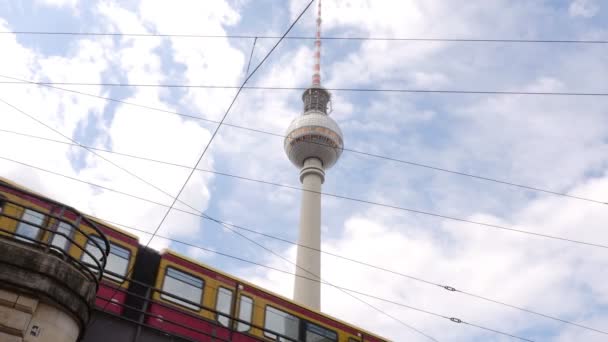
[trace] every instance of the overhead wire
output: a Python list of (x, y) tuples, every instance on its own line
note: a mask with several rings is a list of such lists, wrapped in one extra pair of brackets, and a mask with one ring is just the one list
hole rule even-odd
[[(278, 46), (288, 34), (312, 4), (314, 0), (310, 0), (308, 4), (291, 24), (283, 35), (273, 46), (265, 56), (249, 75), (245, 79), (236, 93), (222, 118), (214, 130), (209, 140), (205, 145), (197, 160), (182, 185), (176, 196), (168, 195), (173, 198), (171, 204), (165, 212), (161, 220), (148, 241), (145, 245), (147, 247), (152, 241), (160, 229), (177, 202), (178, 202), (180, 196), (186, 187), (195, 171), (195, 169), (201, 162), (206, 152), (216, 136), (223, 123), (244, 87), (247, 83), (266, 61)], [(106, 304), (110, 303), (116, 293), (114, 293), (111, 298)], [(132, 272), (132, 268), (128, 273)], [(156, 188), (158, 187), (154, 186), (152, 187)]]
[[(238, 225), (222, 221), (204, 214), (203, 215), (194, 213), (178, 208), (173, 209), (177, 211), (207, 219), (217, 223), (229, 230), (263, 248), (268, 248), (235, 231), (237, 229), (294, 245), (303, 247), (358, 264), (420, 282), (440, 287), (451, 292), (461, 293), (467, 296), (498, 304), (556, 321), (599, 333), (608, 335), (608, 332), (584, 325), (528, 309), (476, 294), (469, 291), (460, 290), (448, 285), (441, 284), (379, 266), (318, 249), (305, 246), (289, 240)], [(15, 163), (57, 176), (112, 192), (160, 206), (168, 207), (168, 205), (152, 200), (94, 183), (86, 181), (43, 168), (1, 156), (0, 160), (3, 160)], [(142, 230), (120, 223), (111, 220), (103, 219), (106, 222), (131, 229), (138, 230), (147, 234), (152, 234), (148, 231)], [(158, 236), (161, 238), (185, 245), (189, 243), (167, 237)], [(214, 251), (199, 246), (202, 250)], [(227, 256), (220, 252), (217, 254)], [(271, 253), (278, 255), (275, 251)], [(279, 256), (285, 260), (283, 256)]]
[[(480, 180), (519, 188), (559, 196), (598, 204), (607, 205), (608, 202), (603, 201), (540, 188), (532, 186), (498, 179), (449, 169), (432, 165), (386, 156), (378, 154), (344, 147), (344, 151), (373, 158), (395, 162), (401, 164), (428, 169), (436, 171)], [(216, 124), (220, 122), (219, 121), (193, 115), (186, 114), (161, 108), (139, 104), (131, 102), (69, 89), (42, 83), (38, 83), (0, 74), (0, 77), (15, 80), (21, 83), (26, 83), (95, 98), (103, 100), (158, 112)], [(224, 122), (224, 126), (282, 138), (289, 138), (283, 134), (276, 133), (240, 125)], [(312, 144), (327, 145), (321, 142), (308, 142)]]
[[(519, 39), (515, 38), (509, 39), (493, 38), (459, 38), (437, 37), (377, 37), (371, 36), (367, 37), (363, 36), (322, 36), (320, 40), (337, 41), (371, 41), (414, 42), (459, 42), (482, 43), (523, 43), (527, 44), (531, 43), (542, 44), (608, 44), (608, 40), (596, 39)], [(229, 35), (207, 34), (151, 33), (108, 32), (80, 32), (58, 31), (32, 31), (20, 30), (18, 31), (0, 31), (0, 34), (29, 35), (54, 36), (96, 36), (119, 37), (133, 37), (180, 38), (209, 38), (213, 39), (217, 38), (238, 39), (277, 39), (282, 37), (276, 35), (246, 34), (233, 34)], [(303, 36), (288, 36), (283, 39), (290, 40), (315, 40), (317, 37)]]
[(248, 63), (246, 70), (245, 75), (248, 75), (249, 73), (250, 67), (253, 57), (253, 56), (257, 41), (257, 37), (255, 37), (253, 41), (251, 50), (249, 58)]
[[(481, 226), (487, 228), (507, 231), (527, 235), (589, 246), (608, 249), (608, 245), (580, 240), (573, 239), (505, 226), (461, 218), (448, 215), (379, 202), (337, 194), (300, 188), (295, 186), (241, 176), (228, 173), (195, 167), (193, 170), (203, 172), (224, 176), (246, 181), (258, 183), (300, 191), (310, 192), (330, 197), (386, 208), (418, 214)], [(95, 150), (137, 159), (178, 167), (190, 169), (190, 167), (181, 164), (166, 162), (160, 160), (138, 156), (131, 154), (119, 153), (105, 149), (95, 148)], [(37, 137), (37, 138), (58, 143), (67, 144), (71, 144), (66, 142), (56, 141), (47, 138)], [(12, 132), (6, 130), (0, 129), (0, 132)], [(27, 135), (16, 133), (23, 136), (32, 137), (32, 135)]]
[[(202, 246), (159, 235), (158, 233), (151, 232), (103, 218), (96, 217), (105, 222), (150, 235), (192, 247), (215, 254), (273, 270), (330, 286), (343, 291), (356, 294), (420, 312), (433, 316), (446, 319), (456, 323), (468, 325), (484, 330), (495, 332), (495, 333), (516, 338), (521, 340), (535, 342), (526, 338), (465, 321), (461, 319), (441, 314), (402, 303), (389, 299), (357, 290), (343, 287), (331, 283), (324, 280), (319, 277), (315, 278), (308, 277), (274, 267), (252, 261), (223, 252), (216, 251)], [(96, 187), (138, 199), (146, 200), (138, 196), (133, 196), (127, 193), (73, 177), (39, 167), (0, 156), (0, 159), (10, 161), (19, 164), (37, 169), (37, 170)], [(298, 267), (295, 263), (273, 251), (272, 253), (278, 255), (285, 260)], [(261, 247), (270, 251), (272, 251), (258, 242), (254, 242)], [(149, 200), (145, 201), (163, 206), (163, 204)], [(438, 341), (431, 336), (424, 335), (434, 341)], [(384, 314), (390, 316), (390, 314), (380, 311)], [(417, 332), (425, 334), (419, 331)]]
[[(509, 94), (520, 95), (524, 94), (539, 95), (571, 95), (578, 96), (583, 95), (583, 96), (587, 95), (596, 96), (604, 96), (608, 95), (608, 94), (588, 93), (526, 93), (504, 92), (464, 92), (465, 93), (483, 93), (485, 94), (490, 93)], [(436, 91), (429, 91), (421, 90), (423, 91), (413, 90), (372, 90), (342, 89), (333, 89), (339, 91), (341, 90), (346, 91), (388, 91), (411, 92), (438, 92)], [(483, 327), (475, 326), (479, 328), (484, 329), (498, 333), (506, 334), (502, 332), (490, 329)], [(451, 40), (454, 41), (484, 41), (482, 40)], [(438, 91), (441, 92), (452, 92), (463, 93), (462, 91)], [(511, 337), (520, 338), (513, 335), (505, 334)], [(290, 90), (285, 88), (272, 88), (275, 89), (281, 89)], [(264, 182), (271, 185), (273, 183)], [(273, 185), (281, 186), (282, 185), (274, 184)], [(254, 89), (250, 87), (246, 87), (246, 88)], [(83, 148), (85, 146), (79, 145)], [(150, 235), (152, 233), (146, 232)], [(331, 38), (324, 38), (327, 39), (333, 39)], [(550, 41), (553, 42), (559, 42), (557, 41)], [(297, 88), (290, 88), (293, 89), (299, 89)], [(358, 39), (357, 37), (353, 39)], [(420, 40), (419, 38), (415, 40)], [(505, 39), (501, 41), (506, 41)], [(222, 122), (220, 122), (221, 127)], [(603, 204), (603, 202), (598, 202)], [(465, 321), (461, 323), (466, 323)], [(471, 324), (469, 325), (476, 326)], [(254, 44), (255, 47), (255, 41)], [(266, 37), (261, 37), (264, 38)], [(253, 53), (253, 48), (252, 51)], [(259, 89), (261, 88), (256, 88)], [(300, 88), (303, 89), (305, 88)], [(514, 185), (517, 186), (519, 185)], [(535, 190), (537, 189), (532, 189)], [(542, 191), (544, 190), (539, 190)], [(443, 317), (446, 318), (448, 317)]]
[[(168, 195), (173, 198), (173, 202), (168, 208), (160, 223), (148, 242), (145, 246), (147, 247), (151, 242), (175, 204), (179, 200), (179, 196), (184, 189), (189, 180), (195, 171), (194, 170), (200, 162), (222, 124), (243, 88), (241, 87), (237, 92), (221, 121), (219, 123), (209, 141), (205, 146), (198, 160), (179, 192), (175, 197), (167, 193), (150, 183), (126, 170), (124, 168), (118, 167), (122, 170), (134, 176), (139, 180)], [(434, 341), (438, 341), (437, 340), (397, 318), (387, 313), (365, 301), (346, 292), (345, 293), (368, 306), (407, 327), (417, 332)], [(242, 85), (243, 87), (246, 83), (262, 65), (279, 44), (282, 41), (280, 39), (271, 49), (257, 66), (245, 80)], [(235, 233), (268, 251), (280, 257), (280, 255), (249, 238), (235, 231), (232, 231)], [(289, 28), (285, 34), (286, 36), (310, 6), (314, 0), (311, 0), (308, 5), (296, 19)], [(4, 101), (3, 102), (17, 110), (23, 114), (27, 115), (26, 113), (11, 105)], [(103, 310), (114, 296), (115, 292), (111, 299), (104, 306)], [(307, 273), (314, 274), (304, 269)], [(73, 139), (66, 137), (76, 143)], [(52, 127), (45, 125), (47, 127), (52, 129)], [(94, 324), (95, 320), (90, 323)], [(91, 152), (95, 154), (93, 151), (87, 150)], [(117, 166), (116, 164), (112, 163), (113, 165)], [(296, 267), (300, 268), (297, 264)], [(131, 269), (128, 274), (133, 270)], [(41, 121), (34, 119), (39, 122)]]
[[(543, 96), (553, 96), (604, 97), (608, 97), (608, 91), (580, 92), (559, 92), (537, 91), (514, 91), (492, 90), (474, 90), (452, 89), (426, 89), (404, 88), (356, 88), (334, 87), (324, 87), (327, 91), (338, 92), (375, 93), (407, 93), (430, 94), (491, 95)], [(139, 83), (81, 82), (55, 82), (23, 81), (0, 81), (0, 84), (29, 84), (59, 86), (95, 86), (118, 87), (143, 87), (166, 88), (207, 89), (240, 89), (240, 86), (230, 85), (181, 84)], [(244, 86), (243, 89), (251, 90), (298, 91), (303, 91), (309, 88), (303, 87), (271, 86)]]

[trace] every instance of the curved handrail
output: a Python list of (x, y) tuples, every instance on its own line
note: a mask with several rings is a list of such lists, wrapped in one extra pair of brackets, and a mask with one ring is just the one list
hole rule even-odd
[[(91, 229), (98, 234), (88, 233), (81, 229), (70, 221), (50, 213), (46, 213), (31, 207), (4, 198), (0, 201), (3, 202), (5, 208), (10, 205), (20, 209), (26, 209), (43, 215), (46, 217), (55, 219), (57, 221), (53, 228), (45, 227), (49, 224), (38, 224), (27, 221), (22, 218), (7, 214), (5, 209), (0, 212), (0, 216), (16, 222), (25, 224), (39, 230), (48, 232), (52, 234), (46, 241), (39, 239), (35, 239), (4, 228), (0, 226), (0, 231), (18, 238), (22, 240), (26, 240), (39, 246), (48, 251), (52, 250), (54, 253), (58, 253), (64, 256), (81, 269), (88, 273), (98, 286), (103, 276), (104, 271), (109, 253), (110, 245), (103, 233), (98, 227), (92, 225)], [(94, 271), (84, 262), (70, 255), (69, 251), (53, 245), (54, 236), (60, 236), (70, 243), (70, 246), (74, 246), (83, 253), (87, 255), (94, 263), (93, 267)], [(67, 224), (70, 228), (74, 235), (78, 234), (85, 238), (84, 246), (78, 243), (75, 238), (56, 229), (60, 223)], [(99, 258), (95, 254), (85, 248), (88, 241), (92, 241), (99, 253)], [(101, 237), (105, 244), (105, 248), (100, 245), (95, 239), (88, 238), (93, 235)]]

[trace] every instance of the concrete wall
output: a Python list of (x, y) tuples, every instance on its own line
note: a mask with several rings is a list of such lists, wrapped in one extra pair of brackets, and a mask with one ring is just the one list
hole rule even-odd
[(61, 342), (76, 341), (79, 335), (80, 328), (75, 319), (61, 309), (40, 301), (32, 297), (10, 291), (0, 289), (0, 341), (5, 342)]
[(110, 314), (105, 313), (95, 310), (92, 315), (92, 320), (94, 323), (88, 326), (82, 342), (106, 342), (110, 341), (117, 342), (189, 342), (189, 340), (180, 338), (148, 327), (142, 326), (138, 328), (138, 324), (121, 318), (116, 317)]
[(95, 297), (96, 283), (92, 278), (75, 265), (53, 253), (27, 243), (0, 238), (0, 342), (76, 342), (89, 319), (89, 313)]

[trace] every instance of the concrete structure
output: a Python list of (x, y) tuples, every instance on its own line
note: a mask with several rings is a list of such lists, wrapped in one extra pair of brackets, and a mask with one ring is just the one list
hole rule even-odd
[(300, 169), (300, 180), (302, 184), (302, 198), (300, 215), (299, 238), (299, 246), (297, 252), (297, 264), (294, 294), (294, 300), (315, 309), (320, 310), (320, 284), (318, 280), (321, 272), (320, 250), (321, 246), (320, 228), (321, 224), (321, 198), (320, 194), (325, 177), (325, 171), (335, 164), (343, 151), (343, 142), (342, 133), (336, 122), (328, 116), (328, 105), (331, 99), (331, 94), (321, 86), (320, 70), (321, 42), (320, 36), (321, 20), (321, 1), (319, 0), (319, 9), (317, 23), (317, 33), (314, 69), (312, 86), (304, 92), (302, 99), (304, 103), (304, 113), (292, 121), (288, 129), (284, 143), (284, 149), (291, 162)]
[(76, 342), (88, 321), (95, 296), (97, 286), (95, 280), (63, 258), (25, 242), (0, 238), (0, 342)]

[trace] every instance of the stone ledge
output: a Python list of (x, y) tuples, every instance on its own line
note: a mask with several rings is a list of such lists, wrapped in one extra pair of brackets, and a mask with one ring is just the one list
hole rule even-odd
[[(74, 265), (51, 254), (46, 253), (32, 245), (0, 237), (0, 286), (9, 290), (14, 290), (19, 293), (29, 295), (40, 300), (49, 302), (62, 307), (76, 318), (82, 329), (88, 321), (90, 309), (93, 305), (97, 288), (96, 284), (89, 275), (78, 269)], [(28, 310), (26, 303), (21, 308)]]
[(35, 311), (38, 304), (38, 300), (35, 299), (27, 296), (21, 295), (20, 295), (14, 305), (14, 307), (18, 310), (28, 313), (32, 313)]
[(25, 330), (29, 324), (31, 317), (31, 315), (20, 311), (13, 308), (0, 307), (0, 332), (2, 332), (22, 337)]
[(5, 306), (10, 308), (14, 307), (14, 306), (17, 301), (19, 297), (16, 293), (10, 291), (6, 291), (2, 289), (0, 289), (0, 305)]
[(23, 341), (22, 337), (12, 335), (1, 332), (0, 333), (0, 341), (5, 342), (23, 342)]

